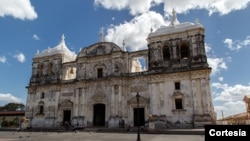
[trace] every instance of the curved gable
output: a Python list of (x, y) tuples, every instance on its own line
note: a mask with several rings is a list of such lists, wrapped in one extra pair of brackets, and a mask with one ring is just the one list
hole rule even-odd
[(78, 53), (78, 57), (85, 57), (101, 55), (109, 54), (113, 52), (120, 51), (122, 51), (121, 48), (117, 45), (113, 43), (109, 42), (100, 42), (95, 44), (94, 44), (87, 47), (81, 50), (79, 54)]

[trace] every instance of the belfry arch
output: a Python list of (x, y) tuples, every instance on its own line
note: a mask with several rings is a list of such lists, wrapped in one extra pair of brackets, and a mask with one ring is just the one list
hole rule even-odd
[(180, 48), (180, 52), (181, 54), (180, 55), (181, 59), (185, 59), (189, 58), (189, 49), (188, 42), (187, 41), (183, 41), (182, 43), (181, 41)]

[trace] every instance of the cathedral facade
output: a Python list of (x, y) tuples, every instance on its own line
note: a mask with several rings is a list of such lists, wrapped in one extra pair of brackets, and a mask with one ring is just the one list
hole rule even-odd
[(173, 12), (173, 18), (169, 26), (162, 27), (153, 32), (149, 33), (147, 40), (148, 44), (147, 49), (138, 51), (130, 52), (112, 42), (101, 41), (84, 48), (77, 55), (68, 49), (63, 35), (60, 43), (56, 46), (36, 53), (33, 58), (32, 69), (32, 73), (29, 84), (27, 87), (28, 92), (25, 116), (30, 119), (32, 127), (58, 127), (69, 121), (72, 125), (93, 126), (103, 126), (109, 128), (118, 127), (121, 120), (125, 125), (136, 126), (146, 126), (153, 120), (156, 128), (192, 128), (201, 127), (207, 124), (211, 124), (216, 119), (211, 97), (210, 84), (210, 77), (211, 69), (207, 62), (204, 39), (205, 33), (204, 27), (197, 21), (194, 23), (189, 22), (179, 23), (174, 12)]

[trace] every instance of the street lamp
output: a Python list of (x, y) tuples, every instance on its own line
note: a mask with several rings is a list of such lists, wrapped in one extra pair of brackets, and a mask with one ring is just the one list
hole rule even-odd
[(140, 131), (139, 127), (140, 129), (139, 118), (139, 102), (140, 96), (138, 92), (137, 93), (136, 97), (137, 103), (137, 124), (138, 128), (137, 133), (137, 141), (141, 141), (140, 136)]

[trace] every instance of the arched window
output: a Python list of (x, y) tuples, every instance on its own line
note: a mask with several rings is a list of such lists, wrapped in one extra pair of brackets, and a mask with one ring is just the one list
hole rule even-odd
[(163, 60), (166, 61), (170, 60), (170, 50), (168, 45), (165, 45), (163, 48)]
[(181, 54), (181, 59), (184, 59), (189, 57), (189, 49), (188, 42), (187, 41), (183, 41), (180, 46)]

